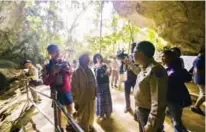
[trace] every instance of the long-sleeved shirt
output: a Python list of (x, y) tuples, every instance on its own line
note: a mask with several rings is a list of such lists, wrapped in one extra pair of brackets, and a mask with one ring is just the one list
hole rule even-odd
[(31, 80), (38, 80), (39, 78), (38, 72), (37, 67), (36, 69), (33, 65), (29, 68), (28, 73), (29, 78), (31, 78)]
[(166, 103), (166, 99), (168, 84), (168, 79), (166, 70), (158, 63), (153, 60), (151, 60), (150, 64), (146, 67), (145, 68), (136, 66), (132, 63), (131, 62), (128, 66), (137, 76), (136, 84), (134, 93), (135, 101), (135, 106), (145, 108), (150, 110), (150, 112), (147, 123), (145, 127), (147, 127), (149, 132), (155, 132), (157, 128), (158, 128), (163, 124), (165, 115)]
[(89, 68), (87, 68), (85, 69), (80, 66), (73, 72), (71, 84), (71, 91), (73, 98), (74, 102), (79, 105), (84, 105), (88, 102), (95, 99), (96, 91), (96, 83), (95, 78), (91, 69)]

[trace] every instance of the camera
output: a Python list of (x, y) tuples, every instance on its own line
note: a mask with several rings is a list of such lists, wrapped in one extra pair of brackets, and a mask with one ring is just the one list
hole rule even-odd
[[(118, 51), (116, 56), (117, 58), (118, 59), (122, 61), (127, 57), (130, 55), (126, 54), (124, 49)], [(137, 44), (138, 43), (133, 42), (131, 45), (131, 50), (130, 48), (132, 54), (133, 52), (134, 54), (134, 50)]]
[(62, 62), (64, 63), (60, 62), (62, 63), (56, 63), (55, 66), (56, 67), (60, 69), (63, 69), (68, 67), (69, 66), (67, 62)]
[(127, 56), (128, 58), (128, 54), (124, 53), (126, 51), (123, 50), (119, 50), (121, 51), (118, 51), (116, 56), (117, 58), (118, 59), (123, 61)]

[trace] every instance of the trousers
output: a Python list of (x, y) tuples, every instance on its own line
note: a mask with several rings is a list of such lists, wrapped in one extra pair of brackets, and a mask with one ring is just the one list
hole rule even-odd
[(130, 109), (131, 107), (130, 98), (131, 88), (134, 88), (136, 81), (137, 80), (132, 81), (125, 81), (124, 85), (125, 83), (125, 90), (124, 88), (125, 92), (125, 99), (126, 105), (126, 109)]
[[(136, 109), (136, 115), (139, 125), (139, 132), (144, 132), (144, 127), (147, 123), (150, 112), (150, 110), (148, 109), (143, 108), (139, 107), (137, 108)], [(163, 125), (161, 126), (156, 130), (151, 131), (153, 132), (163, 132), (163, 127), (164, 129)]]

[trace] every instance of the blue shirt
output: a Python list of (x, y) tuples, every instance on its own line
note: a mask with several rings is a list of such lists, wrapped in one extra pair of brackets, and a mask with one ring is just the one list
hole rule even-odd
[[(193, 71), (194, 77), (194, 82), (197, 84), (201, 84), (199, 85), (204, 84), (205, 84), (205, 56), (199, 56), (194, 60), (193, 64), (194, 72)], [(198, 72), (197, 73), (195, 69), (197, 69)]]

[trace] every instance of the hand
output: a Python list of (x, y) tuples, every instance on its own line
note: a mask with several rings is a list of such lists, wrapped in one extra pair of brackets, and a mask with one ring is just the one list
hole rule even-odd
[(144, 129), (143, 131), (145, 132), (149, 132), (149, 130), (147, 126), (144, 126), (143, 130)]
[(123, 60), (124, 64), (128, 65), (130, 62), (129, 58), (126, 58)]
[(55, 74), (56, 74), (60, 72), (60, 67), (56, 66), (52, 69), (54, 75)]
[(110, 76), (111, 74), (111, 69), (107, 69), (106, 74), (106, 75)]

